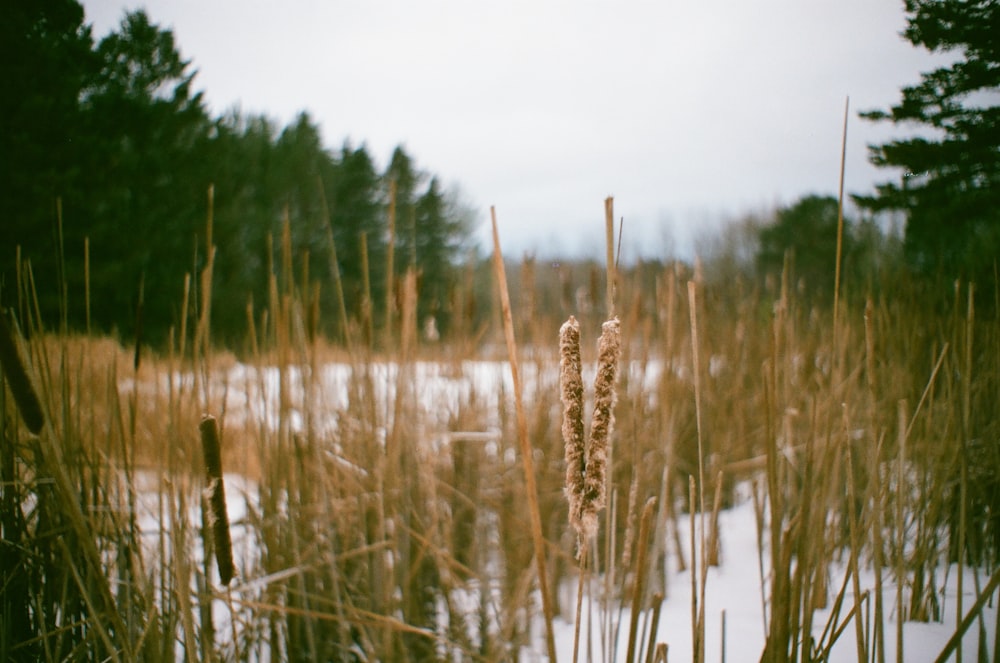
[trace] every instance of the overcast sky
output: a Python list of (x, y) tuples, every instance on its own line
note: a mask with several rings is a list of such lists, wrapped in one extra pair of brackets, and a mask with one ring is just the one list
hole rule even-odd
[(303, 109), (319, 124), (328, 147), (365, 143), (381, 169), (396, 145), (402, 144), (421, 167), (460, 187), (482, 220), (477, 235), (486, 241), (490, 205), (496, 206), (505, 254), (601, 254), (605, 196), (614, 195), (616, 217), (625, 217), (624, 251), (649, 255), (688, 252), (691, 239), (727, 218), (792, 202), (804, 193), (837, 193), (845, 98), (850, 97), (846, 174), (847, 192), (867, 192), (891, 174), (868, 165), (866, 144), (883, 140), (900, 130), (859, 120), (857, 110), (887, 107), (899, 100), (899, 89), (942, 60), (915, 48), (898, 35), (906, 25), (901, 0), (662, 0), (658, 2), (411, 0), (82, 0), (96, 39), (118, 26), (125, 10), (145, 7), (152, 21), (173, 30), (183, 57), (192, 61), (213, 115), (239, 105), (245, 112), (264, 113), (284, 125)]

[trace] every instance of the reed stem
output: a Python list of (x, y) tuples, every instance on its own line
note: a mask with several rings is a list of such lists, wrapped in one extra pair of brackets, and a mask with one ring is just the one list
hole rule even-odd
[(545, 551), (533, 458), (533, 450), (528, 436), (527, 421), (524, 411), (522, 389), (510, 302), (495, 209), (491, 207), (492, 230), (494, 251), (493, 255), (494, 271), (499, 289), (504, 330), (513, 385), (517, 435), (525, 479), (539, 587), (542, 599), (546, 642), (550, 662), (556, 663), (557, 657), (554, 635), (552, 606), (547, 576)]

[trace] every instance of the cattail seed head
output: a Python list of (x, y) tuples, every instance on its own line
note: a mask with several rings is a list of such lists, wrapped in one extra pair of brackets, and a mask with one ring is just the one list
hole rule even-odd
[(224, 585), (228, 585), (234, 575), (234, 567), (231, 538), (222, 472), (219, 436), (217, 421), (213, 416), (205, 415), (202, 420), (199, 427), (201, 435), (208, 485), (204, 491), (203, 496), (208, 506), (208, 523), (211, 529), (220, 581)]
[(584, 528), (587, 532), (596, 530), (598, 512), (605, 507), (606, 495), (608, 447), (614, 422), (614, 408), (617, 401), (616, 385), (620, 352), (620, 320), (616, 317), (603, 323), (598, 352), (598, 365), (595, 380), (595, 398), (586, 463), (583, 514)]
[(25, 424), (33, 434), (39, 434), (44, 426), (44, 415), (40, 402), (17, 349), (14, 337), (2, 314), (0, 314), (0, 366)]
[(579, 325), (575, 317), (570, 316), (560, 329), (559, 336), (560, 358), (560, 388), (563, 407), (562, 434), (564, 442), (566, 469), (565, 493), (568, 501), (570, 522), (577, 531), (579, 538), (584, 539), (582, 514), (585, 486), (585, 442), (583, 416), (584, 393), (581, 372), (580, 335)]
[(563, 409), (562, 431), (565, 447), (566, 474), (565, 491), (569, 507), (569, 519), (578, 535), (580, 548), (597, 533), (597, 516), (606, 504), (606, 494), (608, 447), (614, 420), (613, 412), (617, 398), (616, 386), (620, 345), (620, 324), (617, 317), (604, 322), (598, 350), (598, 366), (595, 381), (595, 402), (589, 440), (585, 440), (583, 417), (584, 392), (581, 374), (580, 331), (578, 321), (572, 316), (560, 327), (560, 386)]

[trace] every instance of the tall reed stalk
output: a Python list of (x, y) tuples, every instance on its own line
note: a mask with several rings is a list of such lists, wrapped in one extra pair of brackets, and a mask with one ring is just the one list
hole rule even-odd
[(547, 577), (546, 560), (533, 458), (533, 450), (529, 439), (523, 403), (522, 388), (510, 302), (495, 210), (491, 208), (493, 239), (493, 264), (501, 300), (502, 318), (514, 391), (514, 399), (518, 441), (526, 483), (536, 567), (545, 623), (546, 645), (550, 661), (555, 663), (557, 659), (553, 627), (552, 601)]

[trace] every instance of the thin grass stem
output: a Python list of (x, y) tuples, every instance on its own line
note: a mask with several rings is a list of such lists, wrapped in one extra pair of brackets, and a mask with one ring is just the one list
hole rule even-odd
[(554, 636), (552, 606), (547, 576), (545, 548), (542, 532), (541, 520), (533, 458), (533, 451), (528, 436), (527, 421), (524, 410), (522, 390), (509, 294), (499, 236), (495, 208), (491, 208), (491, 212), (494, 250), (493, 255), (494, 270), (499, 289), (504, 330), (513, 385), (517, 433), (526, 485), (539, 587), (542, 599), (545, 624), (546, 644), (550, 661), (556, 663), (557, 655)]

